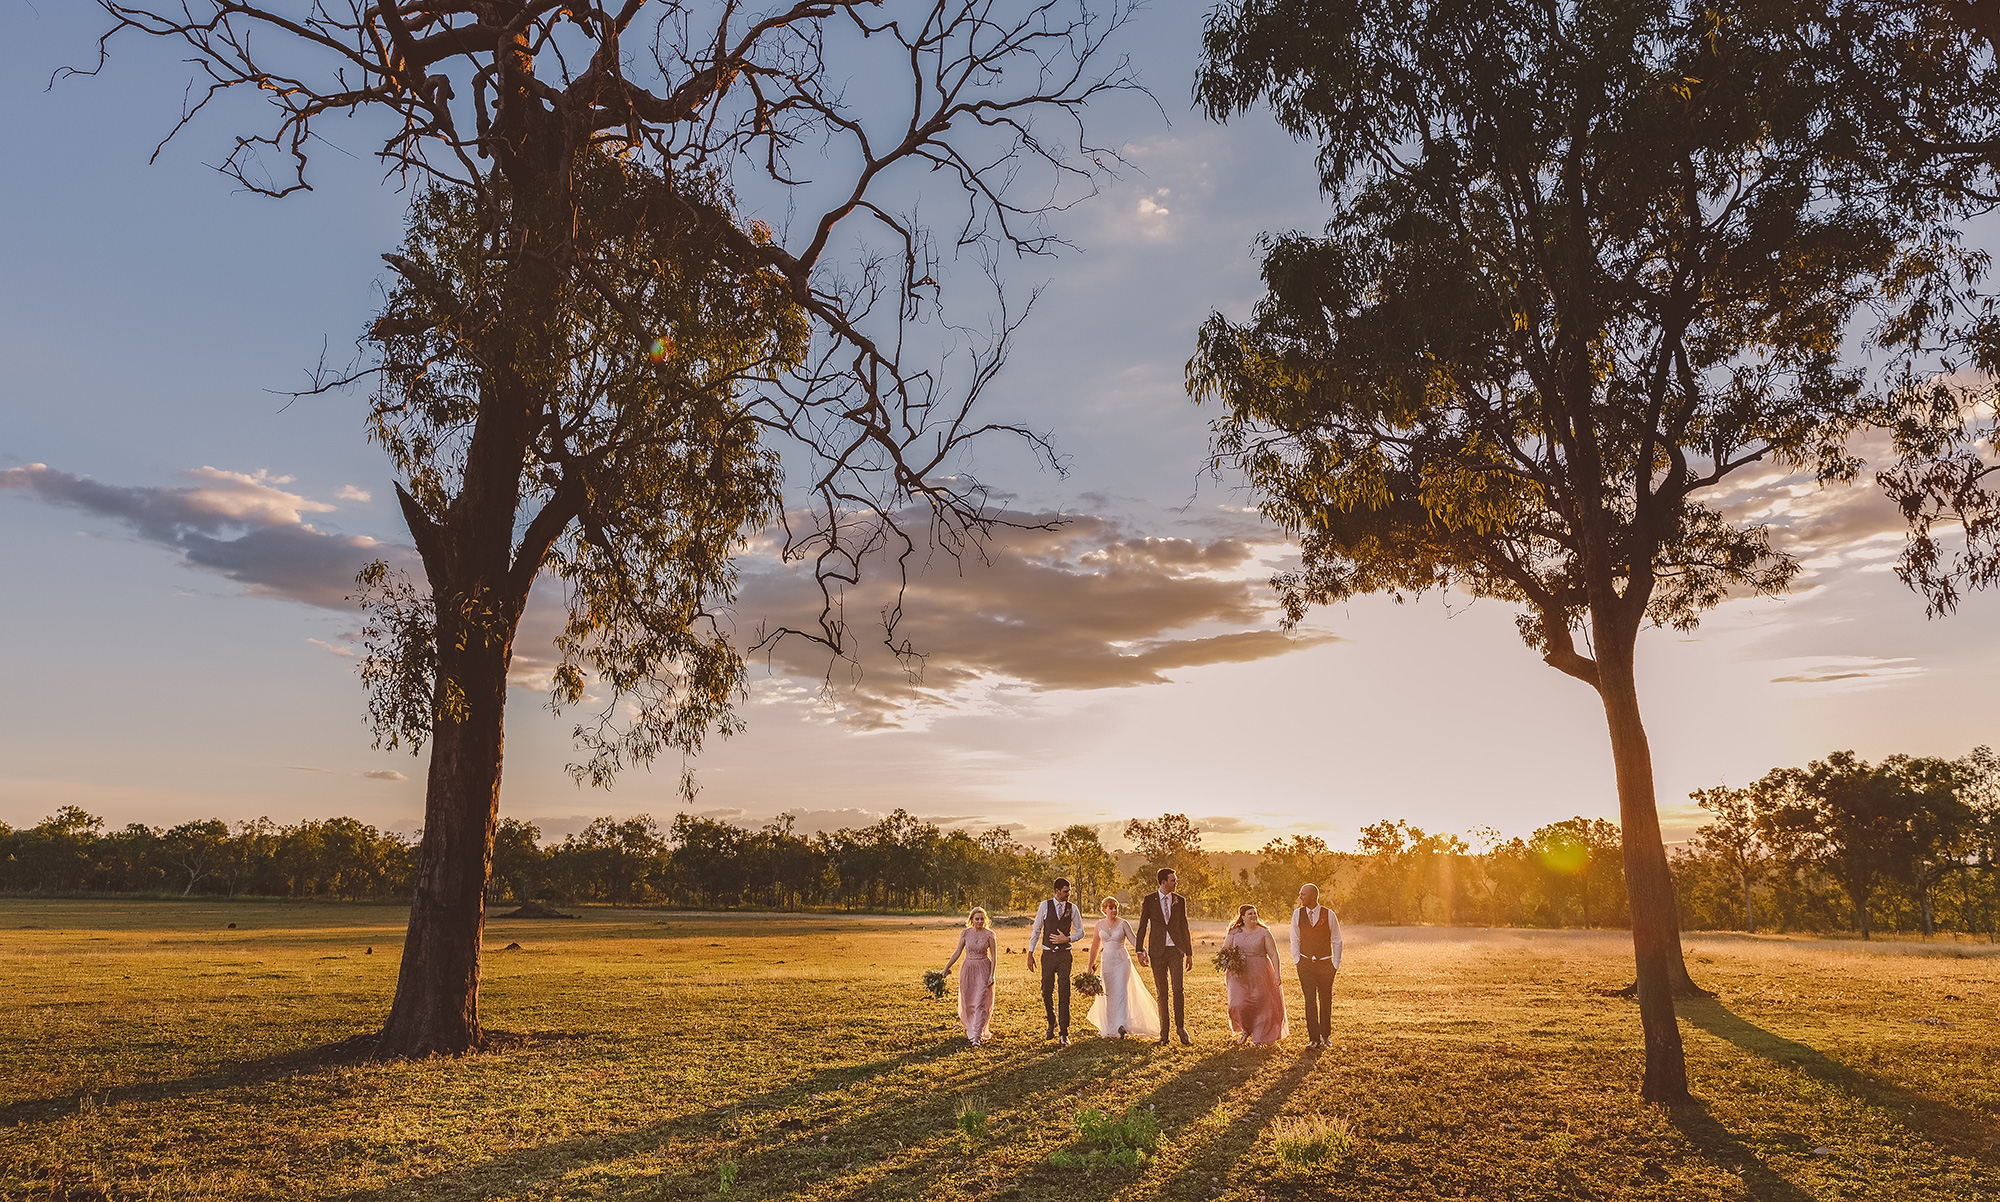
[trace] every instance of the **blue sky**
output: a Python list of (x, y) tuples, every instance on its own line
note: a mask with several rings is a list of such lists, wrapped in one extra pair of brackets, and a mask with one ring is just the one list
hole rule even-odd
[[(743, 734), (703, 756), (698, 808), (749, 822), (798, 811), (807, 826), (862, 823), (898, 805), (941, 821), (1047, 830), (1171, 811), (1201, 819), (1218, 847), (1310, 830), (1342, 843), (1375, 818), (1403, 816), (1428, 829), (1521, 831), (1574, 814), (1616, 814), (1601, 714), (1592, 695), (1521, 648), (1505, 606), (1436, 599), (1403, 608), (1375, 599), (1314, 615), (1300, 638), (1282, 639), (1263, 579), (1286, 555), (1233, 488), (1202, 478), (1206, 419), (1180, 388), (1196, 325), (1213, 309), (1242, 314), (1258, 293), (1250, 243), (1259, 231), (1320, 224), (1309, 154), (1254, 117), (1220, 129), (1187, 109), (1200, 13), (1175, 4), (1141, 15), (1126, 45), (1166, 112), (1127, 100), (1095, 115), (1097, 136), (1123, 147), (1135, 169), (1060, 221), (1078, 252), (1011, 270), (1016, 287), (1046, 283), (989, 411), (1054, 431), (1070, 469), (1059, 477), (998, 446), (971, 464), (1023, 510), (1076, 516), (1063, 533), (998, 545), (990, 568), (940, 569), (916, 584), (909, 620), (933, 657), (919, 686), (872, 662), (823, 689), (803, 656), (779, 657), (758, 670)], [(57, 66), (89, 62), (97, 26), (87, 6), (20, 4), (3, 9), (0, 209), (12, 234), (0, 266), (0, 506), (0, 644), (9, 686), (0, 697), (0, 820), (19, 825), (75, 803), (117, 822), (345, 814), (409, 830), (422, 815), (422, 760), (371, 750), (337, 568), (371, 546), (401, 547), (384, 458), (362, 438), (360, 395), (285, 400), (323, 353), (343, 363), (379, 298), (380, 254), (398, 242), (404, 197), (366, 154), (363, 136), (319, 152), (312, 191), (279, 202), (240, 193), (205, 165), (227, 153), (228, 113), (199, 124), (147, 164), (177, 113), (187, 71), (163, 45), (122, 44), (100, 76), (47, 82)], [(1684, 831), (1686, 791), (1842, 749), (1956, 755), (1996, 738), (1997, 599), (1975, 595), (1958, 617), (1934, 623), (1886, 569), (1897, 547), (1893, 512), (1865, 487), (1831, 492), (1772, 476), (1730, 500), (1767, 518), (1810, 565), (1793, 598), (1725, 605), (1693, 636), (1651, 631), (1642, 642), (1644, 696), (1670, 829)], [(510, 718), (503, 811), (565, 831), (592, 814), (674, 813), (678, 771), (630, 774), (609, 791), (577, 790), (564, 772), (569, 724), (539, 707), (531, 619)], [(797, 604), (792, 584), (754, 564), (741, 623)]]

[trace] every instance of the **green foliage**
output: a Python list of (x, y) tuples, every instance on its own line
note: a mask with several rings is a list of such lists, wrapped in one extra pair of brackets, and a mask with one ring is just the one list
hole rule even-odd
[(718, 1196), (726, 1197), (730, 1195), (739, 1172), (739, 1164), (727, 1161), (722, 1161), (717, 1166), (717, 1173), (718, 1183), (717, 1190)]
[(1316, 884), (1329, 901), (1334, 894), (1345, 857), (1335, 853), (1323, 839), (1309, 835), (1292, 835), (1289, 840), (1273, 840), (1262, 846), (1249, 899), (1260, 905), (1260, 912), (1269, 915), (1286, 914), (1294, 906), (1301, 886), (1308, 883)]
[(1596, 683), (1598, 664), (1576, 650), (1573, 631), (1593, 620), (1595, 656), (1623, 655), (1644, 620), (1685, 630), (1725, 596), (1785, 589), (1798, 567), (1759, 527), (1720, 506), (1715, 485), (1754, 464), (1787, 463), (1833, 481), (1856, 472), (1844, 440), (1885, 411), (1841, 357), (1850, 327), (1875, 315), (1891, 338), (1895, 304), (1942, 286), (1956, 262), (1930, 253), (1935, 226), (1884, 187), (1879, 165), (1842, 157), (1843, 96), (1786, 19), (1761, 23), (1763, 10), (1617, 2), (1551, 6), (1519, 0), (1470, 0), (1413, 7), (1397, 0), (1245, 0), (1211, 16), (1197, 97), (1218, 118), (1267, 101), (1287, 130), (1319, 144), (1323, 185), (1335, 208), (1324, 237), (1287, 232), (1264, 242), (1266, 294), (1247, 323), (1211, 317), (1187, 372), (1193, 395), (1222, 401), (1215, 456), (1246, 471), (1268, 517), (1301, 540), (1303, 566), (1278, 580), (1289, 616), (1363, 593), (1456, 589), (1521, 605), (1520, 634), (1554, 666)]
[(1139, 898), (1157, 889), (1157, 871), (1162, 868), (1173, 868), (1177, 875), (1177, 886), (1195, 916), (1213, 916), (1220, 911), (1219, 882), (1202, 847), (1201, 834), (1184, 814), (1166, 814), (1153, 821), (1129, 820), (1123, 835), (1133, 843), (1142, 860), (1126, 882), (1134, 897)]
[(1079, 824), (1070, 826), (1053, 835), (1048, 861), (1050, 878), (1060, 876), (1071, 881), (1073, 888), (1072, 898), (1088, 913), (1096, 910), (1104, 898), (1118, 889), (1121, 883), (1115, 862), (1103, 846), (1094, 827)]
[(960, 1097), (954, 1113), (954, 1121), (957, 1131), (968, 1141), (978, 1141), (984, 1137), (988, 1123), (989, 1113), (983, 1101), (970, 1095)]
[(1270, 1132), (1272, 1149), (1280, 1163), (1295, 1169), (1334, 1167), (1354, 1154), (1357, 1142), (1346, 1119), (1313, 1115), (1283, 1117), (1273, 1123)]
[(626, 764), (648, 763), (663, 750), (696, 751), (709, 729), (729, 730), (743, 665), (711, 618), (738, 586), (733, 554), (776, 512), (780, 470), (747, 406), (754, 388), (801, 359), (808, 332), (783, 276), (739, 249), (769, 243), (769, 232), (754, 224), (747, 239), (733, 228), (729, 194), (712, 178), (665, 172), (594, 149), (578, 157), (572, 177), (574, 275), (554, 282), (553, 324), (523, 330), (523, 265), (506, 248), (523, 205), (496, 179), (487, 195), (440, 183), (418, 194), (402, 256), (390, 256), (402, 278), (369, 334), (382, 350), (370, 428), (403, 479), (428, 567), (441, 569), (425, 523), (447, 532), (468, 481), (470, 438), (482, 409), (523, 403), (542, 415), (526, 433), (515, 488), (524, 559), (476, 590), (435, 580), (426, 596), (378, 563), (358, 580), (372, 615), (363, 677), (371, 689), (371, 720), (382, 742), (419, 747), (436, 721), (457, 717), (464, 694), (439, 656), (511, 639), (529, 584), (544, 569), (563, 582), (569, 606), (549, 695), (556, 710), (582, 702), (587, 679), (599, 682), (602, 711), (574, 731), (588, 757), (571, 771), (600, 785)]
[(1098, 1109), (1083, 1109), (1075, 1115), (1073, 1122), (1076, 1135), (1071, 1144), (1049, 1154), (1048, 1162), (1057, 1168), (1087, 1171), (1136, 1169), (1145, 1164), (1157, 1146), (1160, 1130), (1154, 1110), (1133, 1107), (1117, 1118)]

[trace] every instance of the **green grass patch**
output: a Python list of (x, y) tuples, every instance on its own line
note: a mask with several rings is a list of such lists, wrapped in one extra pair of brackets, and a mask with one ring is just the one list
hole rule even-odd
[(1140, 1110), (1134, 1108), (1118, 1118), (1092, 1108), (1079, 1111), (1074, 1120), (1076, 1135), (1073, 1145), (1056, 1149), (1049, 1156), (1049, 1162), (1057, 1168), (1090, 1171), (1105, 1169), (1135, 1169), (1141, 1166), (1157, 1148), (1160, 1132), (1158, 1121), (1152, 1109)]

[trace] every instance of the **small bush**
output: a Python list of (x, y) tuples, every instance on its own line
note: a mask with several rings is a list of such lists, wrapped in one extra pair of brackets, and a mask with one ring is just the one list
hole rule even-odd
[(1151, 1110), (1130, 1110), (1117, 1119), (1100, 1110), (1086, 1109), (1078, 1113), (1074, 1121), (1078, 1137), (1074, 1143), (1051, 1154), (1048, 1161), (1055, 1167), (1088, 1171), (1103, 1169), (1131, 1169), (1141, 1166), (1158, 1145), (1159, 1129), (1157, 1118)]
[(1356, 1142), (1346, 1119), (1330, 1119), (1317, 1115), (1281, 1117), (1271, 1128), (1272, 1148), (1281, 1162), (1296, 1168), (1308, 1168), (1336, 1164), (1353, 1154)]
[(981, 1100), (968, 1096), (962, 1096), (957, 1104), (955, 1116), (955, 1124), (959, 1132), (969, 1141), (979, 1139), (984, 1135), (988, 1118), (988, 1112)]
[(731, 1192), (740, 1167), (733, 1163), (725, 1161), (719, 1163), (717, 1167), (718, 1181), (718, 1196), (727, 1197)]

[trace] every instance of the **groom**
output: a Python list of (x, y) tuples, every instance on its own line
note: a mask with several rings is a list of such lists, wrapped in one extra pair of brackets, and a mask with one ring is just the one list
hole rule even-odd
[(1158, 890), (1144, 899), (1135, 939), (1142, 949), (1141, 963), (1151, 965), (1160, 1012), (1160, 1044), (1167, 1044), (1170, 992), (1173, 1024), (1183, 1045), (1190, 1045), (1192, 1041), (1185, 1026), (1183, 976), (1193, 959), (1193, 945), (1188, 931), (1186, 903), (1177, 893), (1177, 875), (1172, 868), (1161, 868), (1157, 874)]
[(1072, 944), (1081, 938), (1082, 924), (1079, 909), (1070, 903), (1070, 883), (1062, 877), (1053, 881), (1053, 896), (1040, 904), (1030, 933), (1027, 966), (1034, 972), (1037, 950), (1042, 954), (1041, 989), (1047, 1021), (1046, 1039), (1056, 1038), (1060, 1022), (1060, 1046), (1069, 1046), (1068, 1032), (1071, 989)]

